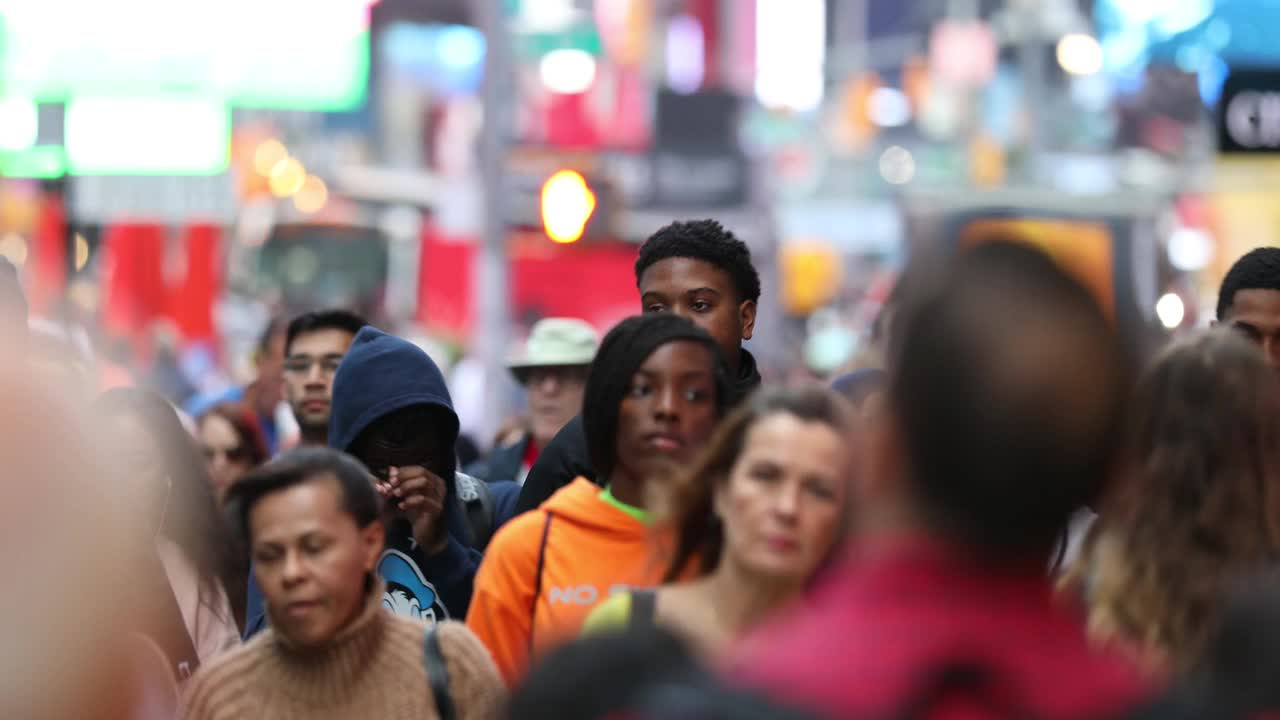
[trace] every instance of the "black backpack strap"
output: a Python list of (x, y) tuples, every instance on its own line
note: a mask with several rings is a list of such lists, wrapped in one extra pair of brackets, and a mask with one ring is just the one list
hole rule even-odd
[(548, 543), (549, 531), (552, 521), (553, 513), (547, 512), (539, 547), (534, 589), (530, 619), (529, 642), (529, 649), (532, 653), (534, 637), (533, 629), (535, 625), (537, 609), (542, 587), (546, 548)]
[(424, 660), (428, 679), (438, 716), (442, 720), (453, 720), (457, 717), (449, 685), (449, 673), (447, 663), (441, 649), (438, 634), (438, 626), (434, 624), (427, 628), (424, 640)]
[(470, 530), (472, 547), (482, 551), (486, 548), (494, 530), (494, 506), (491, 492), (486, 482), (459, 472), (455, 474), (455, 485), (459, 499), (462, 503)]
[(628, 629), (652, 628), (656, 623), (656, 590), (650, 589), (635, 590), (630, 593), (630, 605), (628, 623)]

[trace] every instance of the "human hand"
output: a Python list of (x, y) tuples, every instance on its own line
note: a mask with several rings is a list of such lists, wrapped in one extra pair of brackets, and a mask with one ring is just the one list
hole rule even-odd
[(437, 554), (445, 545), (446, 537), (441, 524), (447, 487), (442, 479), (422, 466), (389, 467), (387, 481), (378, 485), (379, 492), (389, 499), (395, 508), (410, 521), (415, 539), (427, 556)]

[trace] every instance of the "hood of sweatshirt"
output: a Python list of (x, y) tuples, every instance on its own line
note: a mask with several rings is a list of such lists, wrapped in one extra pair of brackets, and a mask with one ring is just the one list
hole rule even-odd
[(541, 506), (540, 510), (552, 515), (558, 526), (569, 522), (579, 530), (610, 541), (645, 540), (650, 537), (651, 528), (643, 522), (603, 499), (601, 486), (580, 477), (569, 485), (558, 491)]
[(433, 360), (419, 347), (403, 339), (368, 326), (360, 330), (342, 361), (334, 378), (332, 406), (329, 432), (330, 446), (348, 452), (360, 433), (381, 417), (399, 409), (417, 405), (433, 406), (445, 410), (446, 424), (431, 428), (431, 432), (444, 434), (450, 448), (456, 443), (459, 424), (443, 374)]

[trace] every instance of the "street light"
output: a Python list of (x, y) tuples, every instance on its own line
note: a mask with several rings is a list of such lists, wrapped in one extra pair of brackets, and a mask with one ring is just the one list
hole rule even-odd
[(581, 174), (572, 170), (562, 170), (555, 173), (544, 183), (541, 194), (541, 215), (546, 234), (556, 243), (566, 244), (575, 242), (581, 238), (596, 206), (596, 197)]
[(1075, 75), (1092, 75), (1102, 70), (1104, 59), (1103, 50), (1097, 39), (1089, 35), (1081, 33), (1074, 33), (1063, 36), (1057, 44), (1056, 52), (1057, 60), (1065, 72)]

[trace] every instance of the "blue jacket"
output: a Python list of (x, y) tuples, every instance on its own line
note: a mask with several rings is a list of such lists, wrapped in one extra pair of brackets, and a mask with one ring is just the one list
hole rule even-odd
[[(422, 349), (405, 340), (367, 326), (358, 333), (340, 365), (334, 379), (329, 436), (330, 447), (348, 451), (362, 431), (385, 414), (414, 405), (432, 405), (446, 410), (450, 422), (438, 427), (423, 428), (421, 432), (444, 433), (444, 447), (455, 447), (459, 425), (445, 380), (439, 368)], [(482, 555), (472, 548), (471, 533), (454, 482), (455, 467), (433, 468), (446, 482), (447, 489), (442, 518), (448, 541), (444, 549), (433, 557), (425, 557), (414, 539), (408, 521), (400, 518), (388, 527), (386, 547), (377, 569), (388, 585), (384, 603), (399, 614), (429, 619), (464, 618), (470, 603), (474, 576)]]
[[(459, 425), (442, 372), (424, 351), (407, 341), (367, 326), (358, 333), (334, 377), (329, 445), (347, 452), (362, 431), (384, 415), (412, 405), (432, 405), (446, 409), (451, 422), (421, 431), (447, 434), (445, 447), (454, 447)], [(385, 547), (376, 569), (387, 585), (383, 605), (401, 615), (422, 619), (464, 619), (469, 606), (474, 578), (482, 555), (472, 547), (471, 533), (456, 488), (454, 467), (432, 469), (445, 478), (447, 490), (442, 518), (447, 539), (444, 549), (432, 557), (425, 556), (413, 537), (409, 522), (401, 517), (390, 522)], [(246, 637), (258, 631), (265, 623), (260, 593), (251, 578), (246, 617)]]

